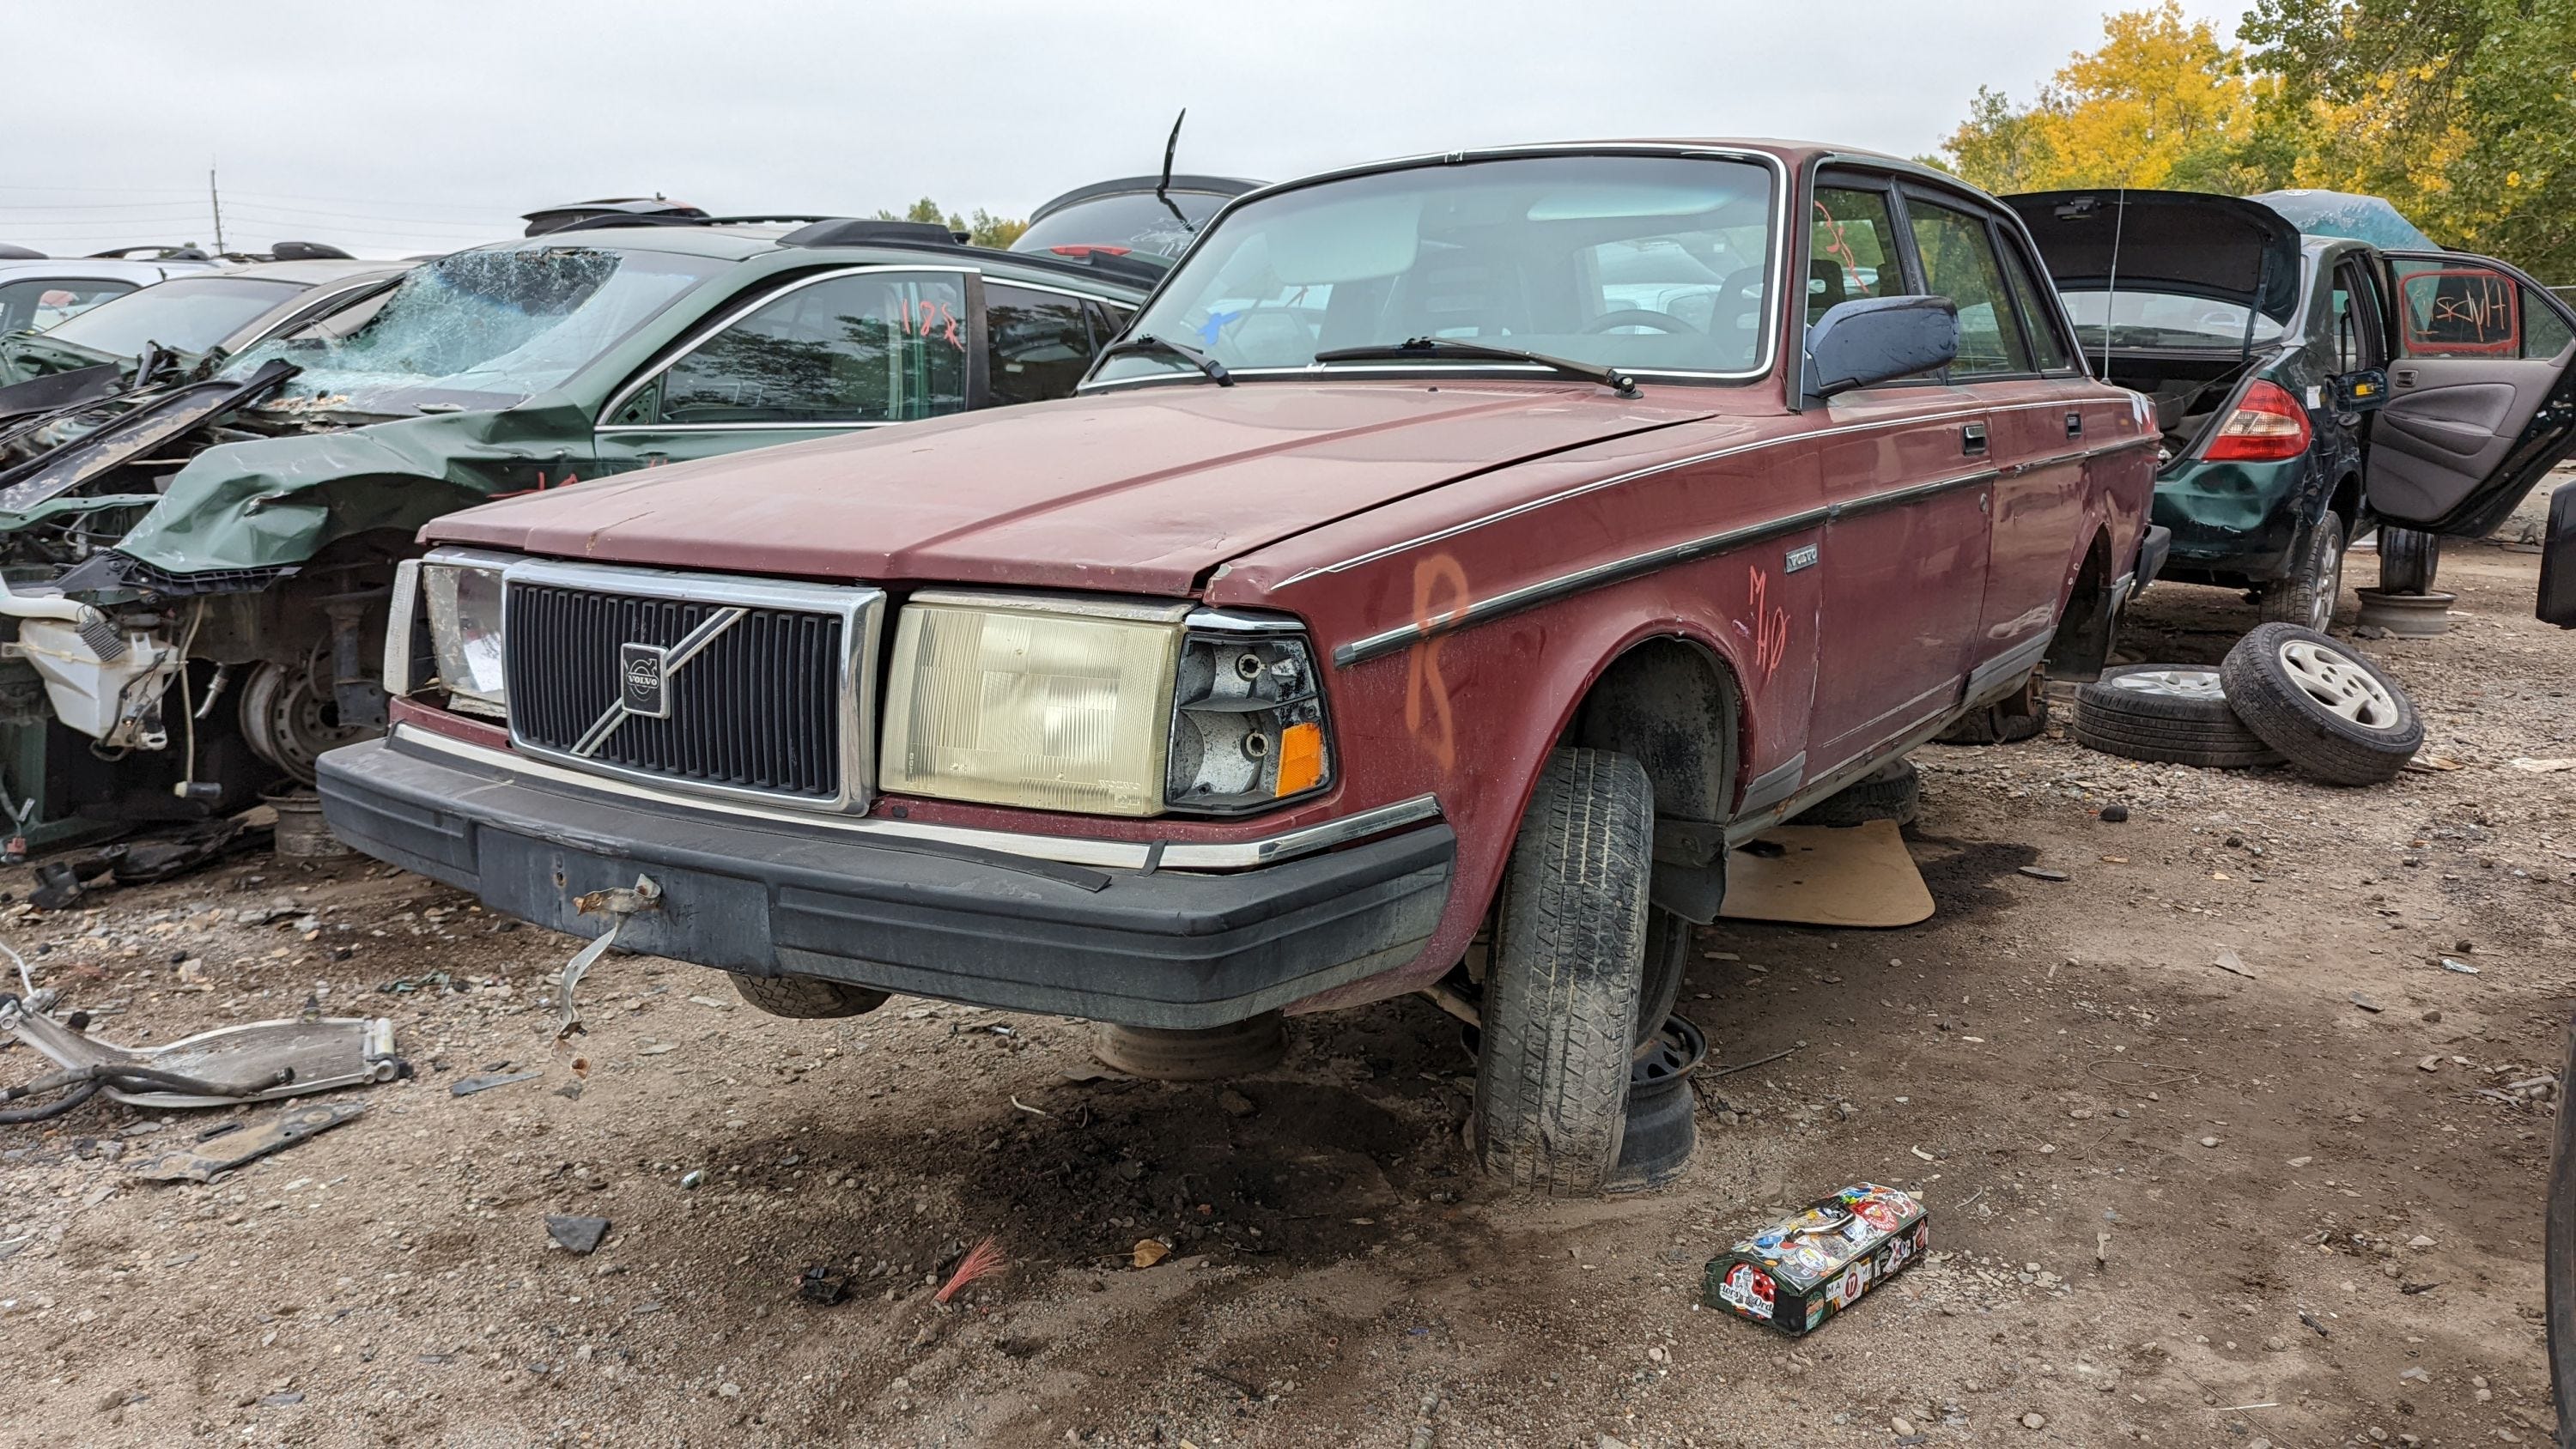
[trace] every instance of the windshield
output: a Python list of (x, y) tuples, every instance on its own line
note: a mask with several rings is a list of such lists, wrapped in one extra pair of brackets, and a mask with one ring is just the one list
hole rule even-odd
[(1229, 199), (1203, 192), (1168, 191), (1169, 207), (1149, 192), (1114, 194), (1076, 203), (1037, 220), (1011, 244), (1010, 250), (1021, 252), (1047, 251), (1061, 246), (1118, 248), (1145, 259), (1168, 263), (1179, 256), (1201, 226)]
[(280, 399), (365, 412), (400, 413), (428, 405), (481, 409), (506, 407), (563, 382), (697, 281), (728, 264), (715, 259), (655, 252), (538, 245), (461, 252), (414, 269), (388, 292), (299, 331), (248, 350), (226, 366), (223, 376), (244, 377), (274, 357), (302, 368)]
[(266, 279), (226, 276), (195, 276), (164, 281), (73, 316), (43, 334), (50, 338), (118, 357), (138, 357), (148, 345), (189, 352), (203, 352), (227, 339), (249, 322), (303, 292), (303, 284)]
[[(2114, 294), (2101, 291), (2069, 291), (2061, 293), (2084, 345), (2096, 348), (2105, 345), (2105, 322), (2109, 325), (2107, 341), (2112, 348), (2238, 350), (2246, 344), (2249, 308), (2232, 303), (2185, 295), (2123, 289)], [(2275, 342), (2285, 334), (2283, 324), (2257, 312), (2251, 339), (2256, 346)]]
[[(1236, 207), (1163, 286), (1127, 335), (1160, 337), (1200, 349), (1235, 373), (1307, 367), (1322, 351), (1397, 344), (1416, 337), (1468, 341), (1647, 372), (1744, 375), (1761, 368), (1773, 223), (1771, 174), (1752, 162), (1712, 158), (1575, 154), (1409, 167), (1299, 187)], [(1168, 355), (1140, 352), (1112, 358), (1096, 375), (1103, 381), (1171, 374), (1186, 366)], [(1334, 363), (1335, 368), (1512, 367), (1444, 361)]]

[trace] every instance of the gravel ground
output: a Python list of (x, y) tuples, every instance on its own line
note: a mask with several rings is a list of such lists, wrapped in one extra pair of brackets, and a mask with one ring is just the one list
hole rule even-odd
[[(391, 1015), (414, 1078), (357, 1092), (367, 1115), (210, 1185), (149, 1185), (124, 1169), (237, 1113), (142, 1114), (96, 1102), (48, 1125), (0, 1129), (0, 1354), (19, 1371), (8, 1443), (588, 1443), (1670, 1445), (2546, 1443), (2539, 1230), (2552, 1101), (2505, 1087), (2554, 1070), (2576, 989), (2576, 776), (2509, 765), (2576, 754), (2576, 642), (2529, 619), (2536, 558), (2485, 546), (2443, 560), (2460, 616), (2443, 639), (2369, 642), (2427, 715), (2431, 768), (2369, 790), (2115, 760), (2049, 734), (2017, 747), (1922, 750), (1926, 808), (1909, 838), (1940, 908), (1926, 925), (1882, 933), (1729, 924), (1706, 935), (1684, 998), (1723, 1067), (1796, 1046), (1790, 1057), (1700, 1085), (1702, 1152), (1677, 1186), (1634, 1200), (1534, 1203), (1480, 1184), (1459, 1142), (1473, 1071), (1453, 1022), (1419, 999), (1300, 1021), (1280, 1069), (1219, 1088), (1099, 1078), (1081, 1024), (906, 1000), (844, 1022), (776, 1021), (739, 1006), (719, 976), (677, 962), (610, 956), (583, 989), (589, 1033), (555, 1047), (549, 978), (577, 943), (491, 917), (455, 892), (360, 861), (314, 869), (257, 857), (57, 914), (10, 906), (0, 933), (107, 1038), (144, 1043), (300, 1007)], [(1933, 1211), (1934, 1256), (1802, 1342), (1696, 1308), (1701, 1265), (1741, 1231), (1855, 1178), (1917, 1190)], [(2143, 600), (2126, 648), (2137, 657), (2213, 663), (2253, 616), (2230, 594), (2167, 586)], [(931, 1290), (964, 1249), (990, 1235), (1011, 1265), (939, 1307)], [(584, 1257), (549, 1242), (547, 1213), (608, 1217), (606, 1243)], [(848, 1275), (847, 1302), (803, 1303), (796, 1282), (811, 1267)], [(452, 1082), (503, 1069), (541, 1077), (459, 1098)], [(0, 1081), (26, 1081), (44, 1064), (19, 1046), (0, 1051)]]

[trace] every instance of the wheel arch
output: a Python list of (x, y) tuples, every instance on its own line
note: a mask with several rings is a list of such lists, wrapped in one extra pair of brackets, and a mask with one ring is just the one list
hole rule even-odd
[(2057, 628), (2044, 657), (2044, 668), (2050, 678), (2089, 679), (2097, 677), (2107, 660), (2116, 633), (2121, 601), (2113, 587), (2115, 578), (2111, 532), (2107, 522), (2097, 522), (2075, 565)]

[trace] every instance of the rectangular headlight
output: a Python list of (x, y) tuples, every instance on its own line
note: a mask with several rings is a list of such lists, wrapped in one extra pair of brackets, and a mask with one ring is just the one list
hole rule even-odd
[(427, 611), (437, 684), (447, 692), (451, 706), (462, 711), (506, 718), (507, 697), (503, 663), (502, 609), (503, 570), (512, 559), (460, 550), (438, 550), (421, 561), (417, 585)]
[(1162, 810), (1173, 682), (1186, 604), (939, 591), (917, 593), (900, 614), (890, 666), (880, 781), (886, 791), (1034, 808), (1146, 817)]

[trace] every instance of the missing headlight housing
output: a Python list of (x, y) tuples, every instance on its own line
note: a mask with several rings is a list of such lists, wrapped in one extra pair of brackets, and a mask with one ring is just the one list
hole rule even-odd
[(1231, 611), (1205, 610), (1191, 617), (1176, 670), (1165, 788), (1166, 805), (1174, 812), (1221, 815), (1249, 813), (1324, 789), (1331, 781), (1330, 745), (1313, 650), (1303, 630), (1290, 619)]

